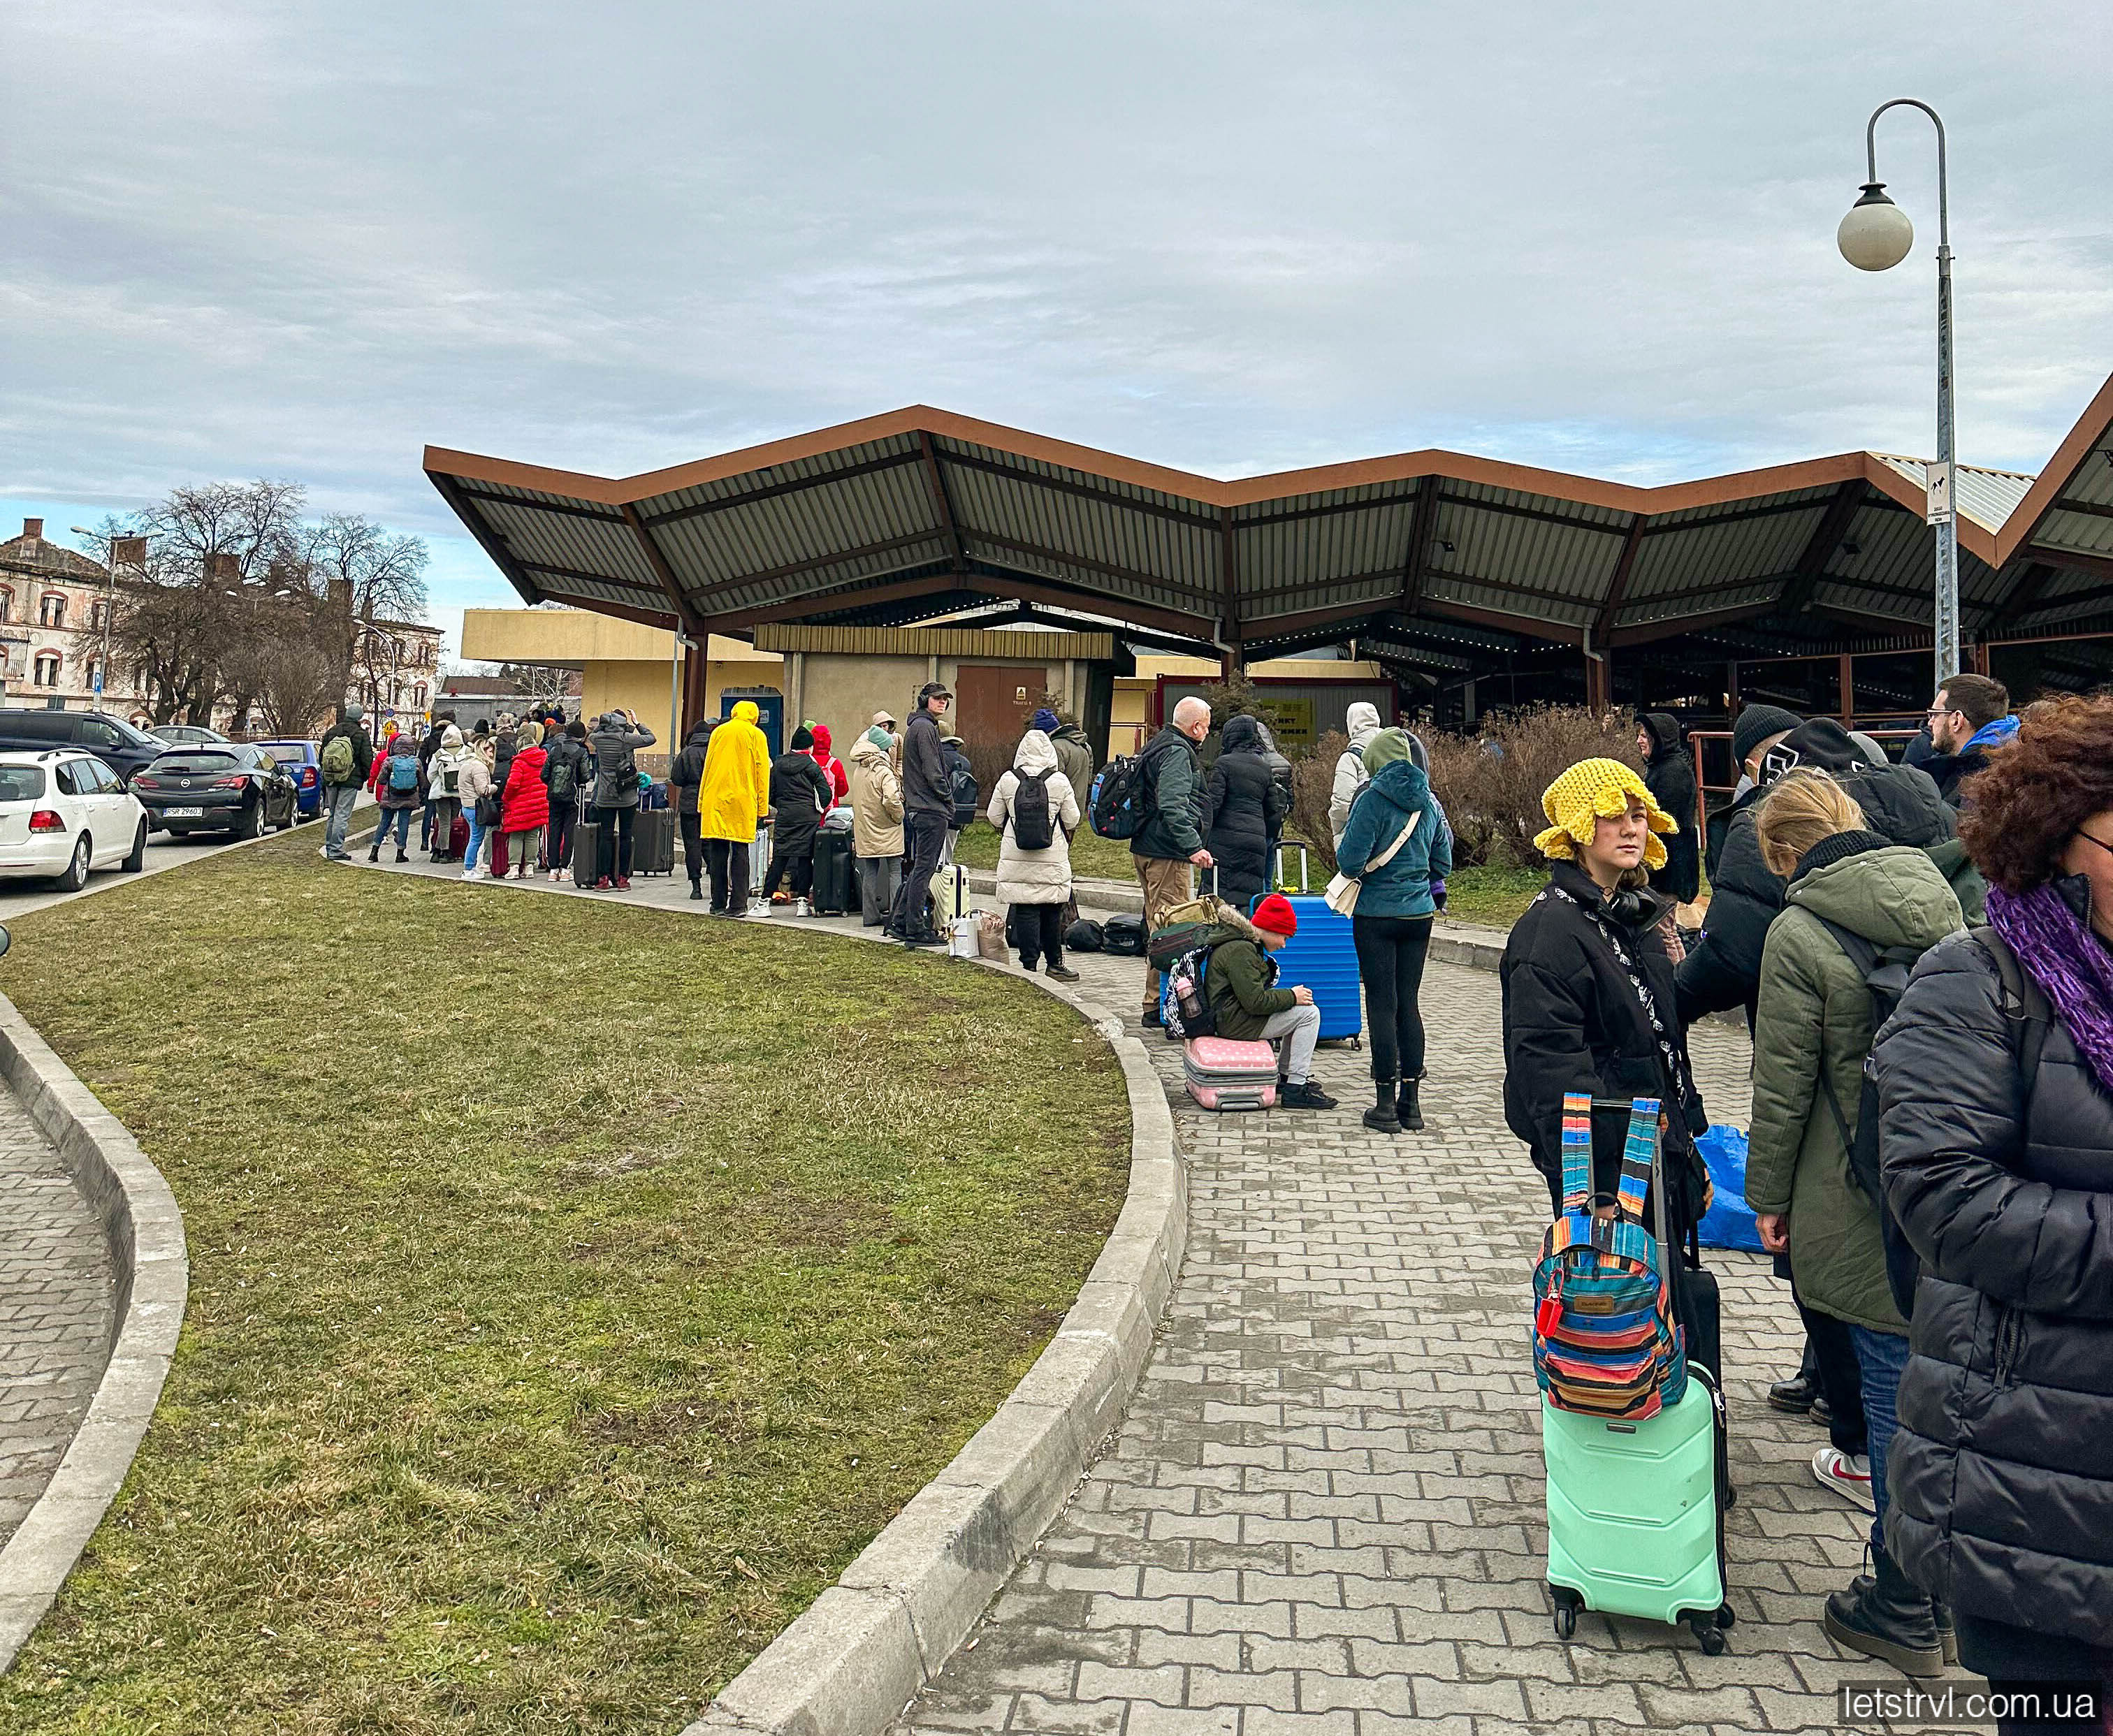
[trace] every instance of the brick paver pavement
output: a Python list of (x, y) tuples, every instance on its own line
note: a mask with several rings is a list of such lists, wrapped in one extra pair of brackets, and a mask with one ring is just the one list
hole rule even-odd
[[(901, 1729), (1371, 1736), (1401, 1729), (1492, 1733), (1517, 1727), (1833, 1728), (1835, 1681), (1888, 1673), (1837, 1652), (1818, 1624), (1819, 1598), (1857, 1569), (1867, 1518), (1815, 1484), (1808, 1462), (1823, 1433), (1766, 1408), (1764, 1389), (1796, 1365), (1796, 1313), (1760, 1256), (1718, 1253), (1736, 1502), (1728, 1524), (1734, 1628), (1727, 1656), (1705, 1658), (1686, 1629), (1586, 1615), (1570, 1645), (1554, 1639), (1545, 1586), (1545, 1498), (1536, 1396), (1527, 1346), (1529, 1274), (1547, 1209), (1542, 1186), (1502, 1123), (1499, 988), (1491, 973), (1434, 964), (1424, 990), (1432, 1044), (1424, 1133), (1389, 1139), (1363, 1129), (1367, 1057), (1349, 1049), (1323, 1049), (1319, 1076), (1344, 1105), (1335, 1114), (1204, 1114), (1187, 1103), (1175, 1046), (1151, 1041), (1191, 1166), (1189, 1251), (1156, 1353), (1119, 1434), (976, 1633)], [(1742, 1033), (1713, 1022), (1691, 1041), (1712, 1119), (1746, 1123), (1748, 1046)], [(1081, 959), (1090, 981), (1139, 972), (1135, 962)]]
[(0, 1086), (0, 1546), (10, 1539), (57, 1465), (92, 1398), (107, 1360), (112, 1327), (113, 1290), (107, 1251), (99, 1227), (52, 1147), (9, 1091)]

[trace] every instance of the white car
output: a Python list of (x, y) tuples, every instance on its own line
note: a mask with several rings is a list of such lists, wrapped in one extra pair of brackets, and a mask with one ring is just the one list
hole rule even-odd
[(62, 749), (37, 752), (0, 752), (0, 877), (52, 877), (63, 891), (79, 891), (93, 868), (116, 868), (130, 873), (142, 870), (148, 833), (146, 811), (100, 758), (79, 750)]

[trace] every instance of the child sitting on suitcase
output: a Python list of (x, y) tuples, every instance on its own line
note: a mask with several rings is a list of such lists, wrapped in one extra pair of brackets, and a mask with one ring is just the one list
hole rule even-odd
[(1280, 1041), (1279, 1107), (1326, 1109), (1337, 1106), (1311, 1079), (1310, 1072), (1320, 1032), (1321, 1014), (1309, 987), (1276, 987), (1277, 965), (1267, 955), (1281, 948), (1298, 931), (1297, 914), (1286, 898), (1273, 894), (1263, 899), (1241, 932), (1211, 947), (1205, 987), (1218, 1036), (1236, 1040)]

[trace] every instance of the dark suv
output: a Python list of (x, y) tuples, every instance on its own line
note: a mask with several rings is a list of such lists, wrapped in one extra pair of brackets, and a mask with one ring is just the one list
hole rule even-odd
[(168, 744), (145, 734), (123, 720), (104, 713), (25, 708), (0, 708), (0, 750), (36, 751), (60, 747), (75, 747), (95, 754), (115, 771), (128, 786), (132, 776), (168, 749)]

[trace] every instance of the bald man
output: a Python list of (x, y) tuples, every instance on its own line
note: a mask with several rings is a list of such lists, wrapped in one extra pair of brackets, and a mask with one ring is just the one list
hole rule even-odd
[[(1211, 709), (1203, 699), (1191, 695), (1179, 701), (1170, 722), (1144, 750), (1145, 784), (1151, 795), (1148, 818), (1131, 841), (1134, 865), (1142, 887), (1148, 931), (1157, 930), (1173, 907), (1193, 896), (1193, 868), (1212, 866), (1213, 858), (1203, 845), (1200, 828), (1205, 781), (1196, 748), (1210, 731)], [(1160, 973), (1148, 964), (1142, 1022), (1151, 1027), (1163, 1027), (1159, 1009)]]

